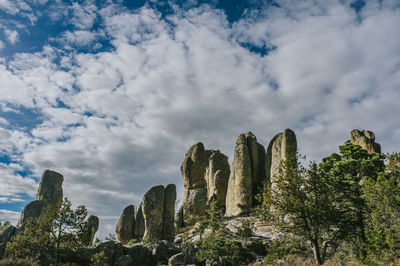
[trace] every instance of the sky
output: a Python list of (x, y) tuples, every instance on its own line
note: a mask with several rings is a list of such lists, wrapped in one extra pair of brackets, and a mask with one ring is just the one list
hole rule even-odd
[(266, 148), (275, 134), (289, 127), (296, 132), (300, 154), (307, 155), (307, 160), (319, 160), (337, 150), (350, 136), (353, 128), (373, 130), (384, 152), (400, 151), (400, 1), (326, 0), (213, 0), (209, 1), (97, 0), (78, 1), (68, 0), (0, 0), (0, 221), (16, 222), (24, 206), (35, 198), (41, 175), (46, 168), (64, 174), (63, 193), (76, 205), (85, 205), (90, 213), (100, 218), (99, 238), (114, 232), (117, 221), (125, 206), (140, 203), (143, 194), (152, 186), (173, 183), (177, 185), (179, 200), (183, 195), (183, 181), (179, 168), (189, 147), (201, 141), (207, 149), (218, 149), (229, 157), (231, 163), (237, 135), (251, 130)]

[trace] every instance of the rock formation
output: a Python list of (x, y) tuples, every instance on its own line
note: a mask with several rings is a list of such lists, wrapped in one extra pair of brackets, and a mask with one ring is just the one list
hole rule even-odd
[(175, 204), (177, 195), (176, 192), (176, 188), (175, 184), (170, 184), (165, 187), (164, 209), (163, 217), (162, 234), (161, 239), (173, 242), (175, 237), (175, 227), (174, 223), (175, 209)]
[(220, 206), (225, 206), (225, 202), (230, 172), (230, 167), (228, 161), (228, 157), (223, 154), (219, 150), (213, 151), (209, 157), (209, 162), (208, 166), (206, 170), (207, 196), (208, 202), (215, 195), (217, 201)]
[(267, 179), (269, 183), (270, 182), (272, 190), (275, 187), (279, 173), (279, 172), (282, 167), (282, 162), (288, 159), (292, 159), (296, 160), (297, 142), (295, 133), (290, 129), (286, 129), (285, 131), (274, 136), (270, 142), (267, 150), (266, 159), (266, 169)]
[(116, 234), (118, 239), (122, 244), (126, 244), (130, 240), (134, 238), (135, 216), (134, 206), (132, 205), (128, 205), (123, 211), (120, 217), (116, 227)]
[(253, 198), (259, 192), (259, 188), (262, 186), (266, 176), (265, 171), (266, 156), (264, 147), (258, 143), (256, 137), (250, 132), (240, 135), (237, 140), (228, 185), (226, 199), (226, 216), (234, 216), (249, 212), (255, 202)]
[(142, 211), (142, 204), (140, 204), (137, 212), (136, 217), (134, 231), (134, 238), (137, 239), (142, 239), (144, 234), (145, 228), (144, 219)]
[(85, 234), (83, 236), (83, 241), (84, 245), (88, 246), (92, 244), (93, 242), (94, 237), (98, 229), (99, 225), (99, 219), (97, 216), (91, 215), (87, 218), (87, 222), (84, 232), (85, 230)]
[(162, 235), (163, 216), (164, 210), (165, 189), (163, 185), (153, 187), (148, 191), (144, 195), (142, 203), (142, 210), (145, 223), (145, 230), (144, 234), (143, 239), (148, 240), (160, 240)]
[(181, 227), (193, 224), (196, 218), (197, 217), (205, 215), (205, 212), (208, 200), (215, 194), (222, 207), (224, 205), (229, 175), (229, 169), (228, 158), (218, 150), (205, 150), (203, 143), (198, 143), (191, 146), (185, 156), (185, 158), (181, 165), (181, 171), (184, 181), (185, 190), (182, 205), (179, 210), (176, 219), (177, 226)]
[(36, 218), (39, 217), (42, 212), (43, 208), (47, 205), (44, 201), (40, 200), (34, 200), (26, 205), (24, 208), (23, 212), (21, 214), (20, 218), (17, 223), (16, 226), (19, 232), (23, 232), (24, 229), (27, 222), (30, 217)]
[(62, 175), (54, 171), (49, 170), (45, 170), (42, 176), (42, 177), (36, 197), (36, 200), (41, 200), (45, 202), (47, 204), (61, 204), (63, 197), (62, 183), (64, 179)]
[(359, 145), (360, 146), (364, 149), (368, 151), (369, 154), (376, 153), (381, 153), (381, 148), (380, 144), (376, 143), (375, 140), (375, 134), (371, 131), (367, 130), (363, 130), (361, 131), (357, 129), (355, 129), (351, 131), (351, 140), (346, 142), (347, 143), (349, 142), (355, 145)]
[(122, 244), (126, 244), (129, 240), (133, 239), (157, 241), (162, 240), (173, 241), (175, 236), (174, 214), (175, 210), (176, 192), (176, 187), (174, 184), (170, 184), (165, 187), (161, 185), (153, 187), (144, 194), (142, 202), (139, 207), (135, 218), (133, 204), (125, 208), (119, 220), (116, 228), (116, 232), (119, 240)]
[(45, 170), (42, 176), (38, 191), (36, 196), (36, 200), (31, 202), (26, 205), (16, 226), (19, 232), (23, 231), (27, 221), (31, 217), (39, 217), (44, 207), (50, 204), (59, 207), (62, 201), (63, 195), (62, 184), (63, 180), (63, 176), (56, 172), (49, 170)]

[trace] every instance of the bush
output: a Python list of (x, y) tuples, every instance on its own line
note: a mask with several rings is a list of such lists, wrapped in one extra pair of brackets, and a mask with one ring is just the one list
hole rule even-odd
[(267, 245), (263, 243), (263, 242), (258, 239), (255, 239), (246, 245), (246, 247), (247, 249), (253, 252), (254, 252), (259, 255), (263, 256), (267, 255), (267, 250), (266, 252)]
[(308, 258), (312, 258), (312, 253), (306, 244), (302, 242), (300, 238), (295, 237), (291, 236), (286, 236), (274, 241), (267, 246), (266, 251), (267, 254), (264, 259), (264, 262), (268, 264), (274, 264), (279, 260), (283, 260), (291, 256), (296, 255), (297, 257)]
[(253, 257), (245, 249), (240, 242), (213, 235), (211, 235), (199, 242), (199, 250), (196, 255), (196, 258), (200, 261), (198, 262), (220, 265), (240, 265), (247, 264), (252, 261)]

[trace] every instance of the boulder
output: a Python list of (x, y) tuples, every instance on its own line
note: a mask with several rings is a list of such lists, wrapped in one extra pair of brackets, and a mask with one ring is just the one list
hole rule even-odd
[(152, 254), (158, 263), (155, 265), (163, 265), (168, 264), (168, 261), (170, 257), (180, 252), (180, 249), (173, 244), (165, 240), (160, 240), (162, 241), (155, 242), (152, 246)]
[(175, 208), (176, 196), (177, 198), (176, 190), (176, 186), (174, 184), (170, 184), (165, 187), (164, 209), (163, 217), (162, 230), (162, 234), (161, 239), (173, 242), (175, 237), (175, 226), (174, 222)]
[(282, 169), (282, 162), (286, 160), (291, 159), (296, 160), (297, 145), (296, 136), (294, 132), (290, 129), (286, 129), (285, 131), (274, 136), (270, 142), (267, 150), (266, 157), (266, 168), (267, 180), (271, 185), (271, 189), (274, 190), (277, 181), (279, 177), (280, 170)]
[(163, 228), (162, 229), (163, 221), (164, 208), (165, 190), (163, 185), (153, 187), (148, 191), (144, 195), (142, 203), (142, 209), (145, 225), (145, 229), (143, 239), (147, 240), (152, 241), (160, 240), (162, 238), (162, 234)]
[(142, 209), (142, 202), (139, 206), (136, 216), (135, 224), (134, 229), (134, 238), (136, 239), (140, 239), (140, 241), (143, 237), (145, 229), (145, 224)]
[(219, 202), (221, 207), (224, 207), (229, 176), (230, 171), (227, 157), (218, 150), (205, 150), (203, 143), (198, 143), (191, 146), (186, 154), (181, 166), (181, 171), (184, 181), (185, 190), (182, 205), (176, 217), (176, 223), (177, 227), (182, 227), (193, 224), (194, 220), (198, 217), (204, 216), (206, 213), (207, 202), (215, 195)]
[(168, 262), (168, 266), (178, 266), (185, 265), (185, 255), (182, 251), (181, 253), (176, 254), (169, 258)]
[(43, 201), (47, 204), (51, 204), (60, 205), (62, 201), (63, 197), (62, 183), (64, 179), (62, 175), (54, 171), (49, 170), (45, 170), (42, 176), (42, 177), (36, 197), (36, 200), (41, 200)]
[(15, 233), (16, 232), (16, 228), (8, 222), (5, 222), (4, 224), (0, 226), (0, 258), (3, 256), (7, 243)]
[(380, 144), (376, 143), (375, 140), (375, 134), (371, 131), (367, 130), (363, 130), (361, 131), (357, 129), (355, 129), (351, 131), (351, 138), (350, 142), (355, 145), (359, 145), (360, 146), (364, 149), (370, 154), (375, 153), (381, 153), (381, 148)]
[(83, 244), (87, 246), (91, 245), (93, 242), (94, 237), (98, 229), (99, 225), (99, 219), (97, 216), (91, 215), (87, 218), (87, 223), (84, 231), (85, 233), (83, 236)]
[(218, 150), (217, 151), (213, 151), (209, 157), (209, 162), (206, 171), (207, 196), (208, 203), (214, 194), (220, 207), (225, 207), (225, 203), (228, 184), (230, 172), (230, 167), (228, 161), (228, 157), (226, 156)]
[(131, 256), (129, 255), (124, 255), (120, 256), (115, 262), (114, 265), (117, 266), (129, 266), (133, 264), (134, 262)]
[(250, 211), (252, 204), (252, 166), (250, 156), (250, 152), (246, 138), (245, 134), (241, 134), (237, 139), (231, 171), (229, 179), (226, 200), (226, 216), (235, 216)]
[(207, 204), (207, 192), (206, 188), (198, 188), (192, 189), (185, 190), (183, 199), (182, 208), (183, 226), (192, 225), (196, 223), (196, 218), (205, 215), (205, 212)]
[(206, 168), (208, 164), (208, 160), (206, 152), (202, 143), (197, 143), (190, 147), (188, 151), (185, 156), (185, 158), (181, 165), (181, 173), (183, 177), (184, 181), (184, 185), (186, 189), (205, 188), (206, 186), (206, 182), (205, 178)]
[(40, 200), (34, 200), (25, 206), (20, 218), (16, 225), (17, 231), (22, 233), (24, 229), (27, 222), (30, 217), (36, 218), (39, 217), (42, 212), (43, 208), (47, 205), (44, 201)]
[(134, 206), (132, 205), (128, 205), (123, 211), (120, 217), (115, 230), (118, 239), (122, 244), (126, 244), (127, 243), (132, 239), (134, 238), (135, 219), (135, 215)]
[(128, 250), (128, 254), (132, 257), (133, 261), (133, 266), (147, 266), (158, 265), (155, 261), (155, 259), (152, 254), (152, 250), (144, 246), (140, 245), (136, 245), (134, 246), (129, 248)]

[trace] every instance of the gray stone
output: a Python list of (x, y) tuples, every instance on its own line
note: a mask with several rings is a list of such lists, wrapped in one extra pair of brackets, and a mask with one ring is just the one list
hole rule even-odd
[(234, 157), (232, 165), (232, 168), (229, 179), (226, 200), (226, 216), (235, 216), (249, 211), (252, 205), (252, 166), (250, 157), (250, 153), (245, 134), (241, 134), (236, 141), (236, 145), (234, 153)]
[(363, 130), (361, 131), (357, 129), (355, 129), (351, 131), (351, 138), (350, 142), (355, 145), (359, 145), (360, 146), (364, 149), (370, 154), (375, 153), (381, 153), (381, 148), (380, 144), (376, 143), (375, 140), (375, 134), (371, 131), (367, 130)]
[(208, 164), (208, 160), (206, 152), (202, 143), (197, 143), (190, 147), (188, 151), (185, 156), (185, 158), (181, 165), (181, 173), (183, 177), (184, 181), (184, 185), (186, 189), (205, 188), (206, 186), (206, 182), (205, 178), (206, 168)]
[(132, 205), (128, 205), (123, 211), (120, 217), (116, 227), (116, 234), (118, 239), (122, 244), (126, 244), (127, 243), (132, 239), (134, 238), (135, 216), (134, 206)]
[(51, 204), (60, 205), (62, 201), (63, 197), (62, 183), (64, 179), (62, 175), (54, 171), (49, 170), (45, 170), (42, 176), (42, 177), (36, 197), (36, 200), (41, 200), (43, 201), (47, 204)]
[(170, 241), (174, 242), (175, 232), (174, 216), (175, 212), (175, 203), (177, 195), (176, 194), (176, 186), (173, 184), (168, 184), (165, 189), (164, 208), (163, 221), (162, 228), (162, 235), (161, 239), (164, 240)]
[(11, 238), (14, 234), (16, 229), (13, 225), (8, 222), (6, 222), (1, 226), (0, 237), (0, 243), (7, 243)]
[(230, 167), (228, 161), (228, 157), (223, 154), (218, 150), (216, 151), (212, 151), (209, 157), (209, 161), (208, 166), (206, 170), (207, 194), (207, 200), (209, 201), (215, 195), (218, 202), (219, 206), (225, 207), (225, 203), (228, 184), (230, 172)]
[(162, 230), (164, 209), (165, 190), (163, 185), (153, 187), (148, 191), (144, 195), (142, 203), (142, 210), (145, 223), (145, 229), (143, 239), (153, 241), (160, 240), (162, 237)]
[(145, 229), (145, 224), (142, 209), (142, 203), (141, 203), (138, 208), (138, 210), (136, 216), (134, 231), (134, 238), (137, 239), (141, 240), (143, 237)]
[(153, 255), (152, 254), (152, 250), (144, 246), (140, 245), (136, 245), (134, 246), (129, 248), (129, 255), (132, 257), (133, 261), (133, 266), (148, 266), (157, 265), (156, 261)]
[(267, 151), (266, 158), (266, 168), (267, 180), (271, 185), (271, 189), (274, 190), (279, 177), (280, 172), (282, 169), (282, 164), (285, 160), (290, 159), (296, 159), (297, 145), (296, 137), (294, 132), (290, 129), (286, 129), (283, 133), (279, 133), (273, 137), (269, 144)]
[(47, 205), (44, 201), (40, 200), (34, 200), (25, 206), (20, 218), (16, 225), (16, 227), (18, 230), (18, 232), (23, 232), (23, 231), (28, 220), (28, 219), (32, 217), (35, 218), (39, 217), (42, 212), (43, 208)]
[(178, 266), (185, 265), (185, 255), (182, 251), (181, 253), (176, 254), (169, 258), (168, 262), (168, 266)]
[(99, 225), (99, 219), (97, 216), (91, 215), (87, 218), (87, 223), (85, 229), (85, 233), (83, 237), (83, 244), (87, 246), (91, 245), (93, 242), (94, 237), (98, 229)]
[(183, 226), (193, 225), (196, 221), (196, 218), (200, 217), (205, 214), (207, 203), (207, 192), (206, 188), (199, 188), (193, 189), (185, 190), (183, 200), (182, 210), (183, 220)]

